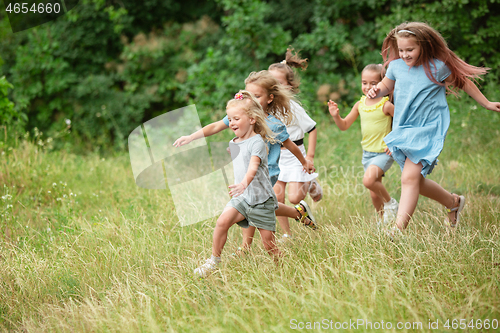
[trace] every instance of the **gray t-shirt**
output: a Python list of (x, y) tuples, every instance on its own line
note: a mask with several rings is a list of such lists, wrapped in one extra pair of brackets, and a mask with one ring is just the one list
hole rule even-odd
[(250, 160), (252, 156), (256, 156), (260, 158), (260, 162), (255, 176), (243, 193), (240, 196), (250, 205), (255, 205), (267, 201), (271, 196), (277, 204), (277, 200), (271, 184), (268, 167), (268, 159), (266, 145), (260, 134), (257, 134), (250, 138), (240, 142), (234, 142), (235, 138), (229, 142), (231, 157), (233, 161), (233, 165), (235, 184), (240, 183), (244, 178), (248, 170)]

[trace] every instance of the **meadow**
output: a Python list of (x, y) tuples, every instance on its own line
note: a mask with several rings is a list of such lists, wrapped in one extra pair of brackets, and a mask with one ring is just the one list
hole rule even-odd
[[(216, 217), (184, 227), (180, 226), (169, 190), (145, 190), (135, 185), (127, 153), (92, 153), (77, 155), (66, 149), (55, 151), (48, 148), (49, 140), (41, 135), (25, 137), (7, 145), (7, 130), (0, 145), (0, 332), (214, 332), (369, 331), (497, 331), (500, 319), (500, 115), (477, 106), (467, 95), (461, 99), (449, 98), (452, 122), (439, 164), (429, 177), (449, 190), (466, 196), (467, 203), (458, 229), (451, 231), (444, 225), (445, 211), (439, 204), (421, 197), (414, 218), (404, 236), (393, 241), (375, 229), (375, 214), (367, 191), (362, 184), (362, 175), (359, 121), (348, 132), (340, 132), (326, 115), (318, 118), (318, 146), (315, 161), (324, 190), (324, 199), (312, 206), (320, 228), (314, 232), (291, 221), (294, 239), (281, 247), (285, 255), (278, 267), (263, 249), (258, 235), (249, 256), (230, 260), (230, 255), (238, 246), (242, 235), (236, 226), (232, 228), (224, 251), (222, 268), (202, 281), (193, 275), (193, 270), (210, 255), (212, 235)], [(401, 171), (394, 164), (384, 180), (392, 196), (399, 199)], [(218, 134), (213, 140), (230, 140), (231, 133)], [(495, 91), (486, 95), (494, 100)]]

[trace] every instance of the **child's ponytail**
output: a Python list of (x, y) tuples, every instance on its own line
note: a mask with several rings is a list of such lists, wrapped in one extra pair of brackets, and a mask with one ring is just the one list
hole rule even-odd
[(299, 92), (300, 80), (293, 68), (300, 68), (304, 71), (308, 65), (308, 58), (303, 59), (299, 56), (299, 52), (294, 52), (294, 49), (290, 47), (287, 50), (285, 60), (278, 63), (274, 63), (269, 66), (268, 70), (278, 70), (285, 74), (286, 79), (288, 84), (291, 88), (292, 92), (296, 94)]

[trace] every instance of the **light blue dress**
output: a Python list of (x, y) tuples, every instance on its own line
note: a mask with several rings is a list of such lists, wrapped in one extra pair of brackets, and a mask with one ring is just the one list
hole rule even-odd
[[(422, 163), (423, 167), (421, 173), (424, 177), (432, 171), (443, 148), (445, 139), (450, 122), (450, 115), (446, 95), (446, 87), (434, 83), (427, 77), (423, 66), (410, 67), (401, 59), (396, 59), (389, 64), (386, 77), (395, 81), (394, 96), (394, 113), (392, 130), (384, 139), (394, 159), (400, 166), (402, 170), (407, 157), (415, 164)], [(436, 59), (429, 64), (434, 77), (439, 82), (443, 82), (451, 73), (448, 67), (441, 61)]]
[[(281, 144), (289, 138), (289, 135), (284, 124), (280, 120), (273, 116), (274, 115), (269, 114), (266, 119), (266, 122), (270, 129), (274, 134), (277, 142), (273, 144), (267, 142), (268, 148), (268, 166), (270, 178), (272, 186), (274, 186), (278, 179), (280, 172), (279, 163), (281, 151)], [(227, 115), (223, 118), (223, 122), (229, 127), (229, 121)]]

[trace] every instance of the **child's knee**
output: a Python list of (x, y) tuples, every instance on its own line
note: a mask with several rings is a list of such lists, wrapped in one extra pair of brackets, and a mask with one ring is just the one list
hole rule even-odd
[(228, 218), (225, 217), (221, 215), (218, 219), (216, 223), (216, 228), (224, 228), (228, 229), (231, 227), (232, 223), (232, 221)]
[(300, 193), (289, 193), (288, 198), (289, 202), (295, 205), (305, 198), (305, 194), (298, 192)]
[(419, 183), (421, 179), (421, 176), (419, 172), (418, 174), (412, 173), (403, 173), (401, 176), (401, 185), (415, 185)]
[(375, 175), (372, 173), (366, 172), (363, 178), (363, 185), (367, 188), (371, 188), (376, 183), (377, 179), (376, 175)]

